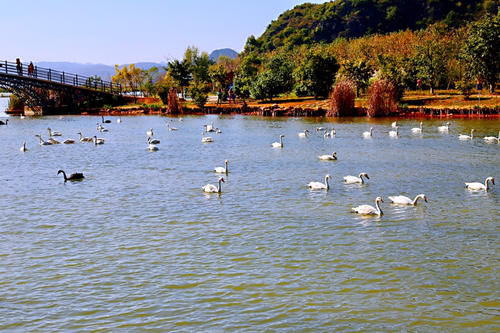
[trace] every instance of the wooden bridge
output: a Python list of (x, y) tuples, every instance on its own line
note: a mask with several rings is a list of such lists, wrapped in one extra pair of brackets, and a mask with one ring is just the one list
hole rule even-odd
[(28, 108), (40, 114), (63, 113), (69, 113), (76, 112), (83, 108), (99, 107), (105, 104), (119, 104), (123, 102), (122, 88), (120, 84), (102, 80), (97, 77), (88, 77), (76, 74), (67, 73), (47, 68), (21, 63), (2, 61), (0, 64), (0, 87), (6, 89), (21, 98), (25, 103)]

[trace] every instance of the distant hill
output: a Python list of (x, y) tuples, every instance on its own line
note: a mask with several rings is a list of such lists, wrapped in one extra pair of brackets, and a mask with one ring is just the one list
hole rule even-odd
[(288, 46), (319, 43), (330, 43), (339, 37), (354, 38), (375, 33), (385, 33), (408, 29), (414, 30), (424, 28), (433, 23), (441, 21), (451, 26), (461, 25), (464, 21), (473, 19), (487, 11), (496, 14), (498, 7), (497, 0), (399, 0), (338, 0), (320, 4), (305, 3), (283, 13), (267, 27), (266, 31), (257, 39), (250, 37), (247, 42), (247, 47), (256, 47), (262, 51), (269, 51), (281, 46)]
[[(84, 76), (92, 76), (96, 75), (100, 77), (104, 80), (110, 80), (115, 73), (115, 68), (114, 66), (99, 64), (87, 64), (68, 62), (45, 62), (37, 62), (36, 65), (41, 67), (50, 68), (56, 70), (83, 75)], [(165, 63), (138, 62), (140, 63), (135, 63), (136, 66), (142, 69), (147, 70), (155, 66), (159, 68), (161, 72), (164, 71), (162, 67), (168, 65)], [(120, 65), (121, 68), (124, 65)]]
[(209, 56), (211, 60), (216, 62), (220, 56), (226, 56), (232, 59), (235, 59), (238, 55), (239, 54), (235, 51), (229, 48), (225, 48), (223, 49), (213, 50)]

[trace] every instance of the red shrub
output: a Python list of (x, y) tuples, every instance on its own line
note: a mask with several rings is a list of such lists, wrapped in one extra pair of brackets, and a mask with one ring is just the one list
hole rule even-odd
[(327, 113), (329, 117), (351, 116), (355, 115), (355, 87), (354, 83), (348, 80), (342, 80), (337, 83), (332, 91), (331, 91), (329, 99), (329, 109)]
[(398, 108), (398, 90), (394, 84), (389, 81), (381, 79), (373, 83), (369, 90), (369, 106), (366, 114), (370, 117), (386, 116), (392, 113), (397, 112)]
[(179, 100), (177, 94), (177, 90), (173, 88), (170, 88), (168, 96), (168, 113), (171, 114), (178, 114), (183, 112), (182, 104), (179, 103)]

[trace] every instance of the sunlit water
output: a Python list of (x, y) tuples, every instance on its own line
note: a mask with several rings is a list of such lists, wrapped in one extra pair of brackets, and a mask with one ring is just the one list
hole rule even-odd
[[(369, 331), (491, 331), (500, 329), (500, 189), (499, 144), (486, 144), (481, 140), (460, 142), (456, 136), (475, 127), (477, 136), (498, 135), (500, 120), (453, 121), (449, 135), (436, 132), (441, 120), (424, 120), (424, 135), (412, 135), (409, 128), (418, 126), (418, 121), (401, 121), (400, 139), (389, 139), (390, 120), (351, 119), (328, 123), (326, 119), (283, 119), (242, 117), (184, 117), (182, 122), (173, 117), (124, 117), (120, 125), (113, 117), (107, 133), (96, 133), (96, 117), (10, 118), (9, 126), (0, 126), (0, 205), (0, 330), (43, 331), (107, 330), (218, 331), (306, 330), (331, 332), (340, 330)], [(97, 147), (91, 144), (39, 146), (35, 133), (47, 138), (47, 126), (63, 133), (63, 138), (77, 138), (76, 132), (104, 137), (107, 143)], [(223, 165), (228, 158), (230, 172), (220, 194), (204, 195), (200, 187), (218, 180), (212, 168)], [(373, 204), (376, 196), (384, 197), (382, 218), (362, 218), (350, 213), (351, 206)], [(411, 197), (424, 192), (429, 202), (413, 207), (397, 207), (390, 204), (387, 196), (403, 194)], [(498, 180), (489, 193), (465, 190), (464, 181), (483, 181), (489, 175)], [(212, 123), (223, 130), (211, 144), (201, 144), (202, 125)], [(322, 181), (327, 173), (332, 175), (330, 192), (310, 192), (307, 187), (309, 181)], [(341, 177), (366, 172), (371, 176), (366, 185), (344, 185)], [(65, 184), (57, 169), (86, 174), (84, 181)], [(152, 128), (161, 143), (157, 152), (147, 152), (146, 131)], [(326, 139), (314, 129), (318, 126), (335, 126), (337, 138)], [(316, 155), (337, 152), (338, 162), (317, 161)], [(271, 149), (270, 144), (278, 140), (284, 134), (284, 149)], [(360, 133), (374, 126), (374, 138), (365, 140)], [(310, 137), (301, 140), (296, 133), (309, 128)], [(167, 132), (166, 120), (180, 131)], [(25, 140), (29, 151), (18, 151)]]

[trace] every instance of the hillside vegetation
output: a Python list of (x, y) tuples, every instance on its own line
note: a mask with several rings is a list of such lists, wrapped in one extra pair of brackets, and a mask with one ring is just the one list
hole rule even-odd
[(498, 0), (465, 0), (459, 1), (443, 0), (338, 0), (322, 4), (315, 4), (305, 3), (285, 12), (269, 25), (263, 35), (257, 39), (251, 35), (247, 42), (247, 48), (257, 48), (264, 52), (283, 46), (296, 46), (304, 44), (329, 43), (340, 37), (347, 38), (354, 38), (376, 33), (386, 33), (409, 29), (413, 30), (425, 28), (432, 23), (442, 22), (449, 27), (457, 27), (467, 21), (473, 20), (486, 13), (496, 14), (498, 9)]

